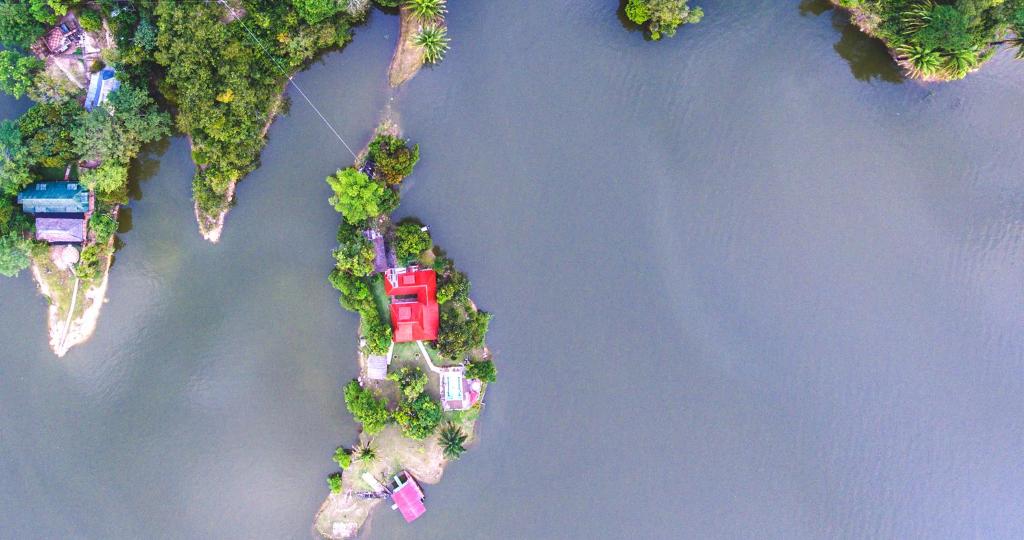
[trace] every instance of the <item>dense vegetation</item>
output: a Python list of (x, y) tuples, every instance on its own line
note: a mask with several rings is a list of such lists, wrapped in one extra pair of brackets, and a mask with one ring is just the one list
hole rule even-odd
[(699, 7), (692, 7), (688, 5), (688, 0), (629, 0), (625, 7), (625, 12), (628, 19), (637, 25), (645, 25), (649, 32), (652, 39), (659, 40), (663, 36), (673, 37), (679, 25), (697, 23), (703, 18), (703, 10)]
[(244, 19), (225, 22), (242, 13), (228, 13), (221, 5), (211, 2), (192, 3), (160, 2), (157, 6), (157, 31), (155, 59), (167, 72), (160, 86), (165, 96), (178, 107), (177, 127), (191, 136), (194, 159), (198, 166), (193, 182), (194, 197), (201, 210), (208, 215), (214, 215), (227, 208), (229, 187), (255, 168), (263, 145), (265, 127), (278, 107), (276, 100), (281, 93), (287, 77), (322, 50), (342, 46), (351, 39), (351, 26), (356, 19), (339, 8), (345, 3), (310, 0), (294, 0), (294, 7), (288, 2), (246, 0), (240, 3), (246, 13)]
[[(80, 102), (83, 92), (62, 76), (56, 78), (45, 71), (43, 61), (13, 49), (0, 51), (0, 90), (16, 97), (27, 95), (37, 102), (18, 119), (0, 121), (0, 275), (15, 275), (29, 264), (32, 255), (46, 259), (45, 244), (31, 241), (32, 218), (23, 214), (13, 200), (15, 195), (34, 181), (62, 178), (64, 169), (78, 165), (79, 180), (95, 192), (96, 207), (89, 223), (91, 239), (83, 250), (75, 272), (81, 279), (90, 280), (100, 277), (105, 262), (112, 252), (110, 240), (117, 230), (116, 205), (127, 201), (128, 166), (145, 144), (167, 136), (170, 131), (170, 116), (159, 109), (149, 94), (146, 74), (134, 69), (125, 61), (143, 62), (144, 58), (130, 57), (122, 51), (109, 50), (104, 56), (117, 68), (122, 87), (109, 94), (107, 101), (87, 113)], [(114, 11), (115, 2), (91, 4), (101, 10), (87, 9), (79, 2), (33, 1), (0, 3), (0, 42), (11, 47), (25, 47), (34, 41), (69, 8), (76, 8), (84, 29), (101, 28), (105, 18), (119, 43), (125, 43), (125, 50), (146, 46), (144, 39), (134, 40), (140, 29), (145, 33), (149, 2), (141, 2), (137, 9)]]
[(857, 11), (857, 23), (865, 30), (887, 42), (911, 76), (929, 79), (960, 79), (991, 57), (999, 45), (1009, 44), (1021, 47), (1024, 43), (1019, 37), (1024, 26), (1024, 2), (1018, 0), (835, 0), (838, 5)]
[(362, 424), (364, 431), (372, 435), (380, 432), (391, 420), (391, 416), (387, 408), (387, 401), (374, 395), (372, 391), (361, 387), (357, 381), (353, 380), (344, 387), (344, 397), (347, 408), (357, 422)]

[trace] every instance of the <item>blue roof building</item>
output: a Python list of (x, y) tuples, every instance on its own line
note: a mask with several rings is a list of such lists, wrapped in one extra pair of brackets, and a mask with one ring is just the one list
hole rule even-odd
[(39, 182), (30, 186), (18, 194), (17, 202), (22, 205), (24, 212), (32, 214), (83, 214), (90, 211), (90, 195), (88, 190), (78, 182), (55, 181), (53, 182)]
[(120, 83), (115, 76), (115, 70), (110, 67), (105, 67), (104, 69), (91, 75), (89, 86), (84, 104), (85, 110), (90, 111), (105, 102), (109, 93), (119, 88)]

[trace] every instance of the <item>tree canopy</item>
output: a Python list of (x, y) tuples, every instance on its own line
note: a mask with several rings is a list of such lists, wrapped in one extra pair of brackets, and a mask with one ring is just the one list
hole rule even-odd
[(327, 181), (335, 194), (328, 200), (336, 210), (342, 213), (347, 222), (354, 225), (363, 223), (369, 218), (391, 212), (397, 205), (398, 195), (381, 183), (371, 179), (365, 174), (353, 168), (336, 171), (336, 175), (327, 177)]
[(144, 144), (160, 139), (170, 133), (170, 119), (168, 113), (160, 112), (145, 90), (123, 84), (120, 88), (110, 94), (107, 101), (84, 115), (81, 121), (72, 131), (76, 149), (83, 159), (101, 162), (97, 169), (83, 171), (81, 179), (89, 187), (106, 194), (112, 194), (125, 188), (127, 181), (127, 170), (130, 160), (138, 154)]
[(679, 25), (697, 23), (703, 18), (703, 10), (699, 7), (692, 7), (688, 5), (688, 0), (629, 0), (625, 7), (626, 16), (634, 23), (647, 26), (652, 39), (658, 40), (663, 36), (673, 37)]
[(416, 258), (422, 253), (430, 248), (432, 244), (430, 235), (421, 225), (414, 223), (409, 222), (398, 225), (395, 230), (394, 237), (392, 245), (398, 259), (404, 261), (408, 261)]
[(372, 435), (380, 432), (390, 420), (391, 416), (387, 409), (387, 401), (382, 398), (377, 398), (372, 391), (361, 387), (357, 381), (353, 380), (344, 387), (344, 397), (347, 408), (357, 422), (361, 423), (366, 433)]
[(992, 56), (996, 48), (1004, 43), (1018, 46), (1019, 56), (1024, 52), (1024, 40), (1020, 37), (1024, 28), (1024, 5), (1015, 0), (958, 0), (954, 2), (931, 0), (836, 0), (839, 5), (859, 12), (865, 23), (862, 27), (883, 40), (892, 48), (913, 77), (937, 79), (958, 79), (975, 69)]
[(157, 25), (155, 60), (167, 70), (160, 89), (177, 107), (176, 126), (192, 138), (194, 160), (199, 166), (193, 181), (194, 196), (202, 212), (212, 215), (227, 207), (228, 187), (254, 169), (264, 142), (264, 128), (277, 107), (276, 102), (289, 75), (323, 49), (343, 45), (351, 39), (350, 21), (342, 10), (325, 17), (320, 8), (337, 1), (305, 0), (292, 5), (288, 2), (245, 2), (245, 18), (225, 24), (222, 20), (228, 15), (220, 4), (213, 2), (178, 3), (158, 2), (155, 13)]
[(23, 55), (11, 50), (0, 51), (0, 90), (14, 97), (19, 99), (25, 95), (33, 85), (35, 73), (44, 66), (43, 62), (36, 57)]
[(464, 316), (454, 309), (443, 310), (440, 316), (439, 336), (436, 342), (438, 351), (448, 358), (460, 359), (473, 349), (483, 346), (491, 317), (487, 312), (471, 310)]
[(408, 142), (404, 139), (381, 133), (377, 135), (370, 143), (368, 148), (369, 160), (375, 164), (375, 177), (384, 181), (391, 186), (400, 183), (406, 176), (410, 175), (419, 159), (419, 145), (409, 146)]

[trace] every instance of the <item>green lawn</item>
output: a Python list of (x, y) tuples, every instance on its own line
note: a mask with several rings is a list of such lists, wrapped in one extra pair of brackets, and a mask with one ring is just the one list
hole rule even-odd
[(372, 278), (370, 289), (377, 307), (379, 313), (382, 320), (386, 322), (390, 321), (390, 301), (384, 290), (383, 277), (379, 274)]

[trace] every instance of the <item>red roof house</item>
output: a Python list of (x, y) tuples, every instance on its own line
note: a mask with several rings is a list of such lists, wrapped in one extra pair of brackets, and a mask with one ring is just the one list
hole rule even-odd
[(391, 297), (390, 311), (395, 342), (429, 341), (437, 339), (439, 322), (439, 311), (436, 299), (436, 275), (433, 269), (408, 268), (389, 268), (385, 273), (384, 286), (386, 294)]
[(424, 495), (421, 489), (416, 482), (405, 470), (394, 476), (391, 496), (394, 503), (392, 509), (398, 509), (407, 522), (412, 522), (422, 515), (426, 510), (424, 503), (423, 504)]

